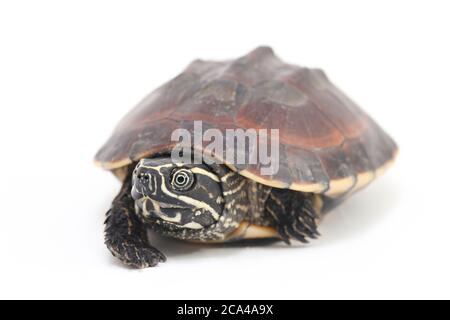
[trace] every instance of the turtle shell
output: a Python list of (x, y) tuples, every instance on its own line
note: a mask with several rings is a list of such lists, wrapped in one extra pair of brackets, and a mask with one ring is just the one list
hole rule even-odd
[(279, 129), (279, 171), (271, 176), (260, 175), (261, 164), (250, 164), (230, 167), (246, 177), (269, 186), (337, 196), (361, 189), (387, 168), (395, 157), (397, 150), (396, 144), (374, 121), (330, 81), (322, 70), (306, 68), (284, 63), (267, 47), (261, 47), (240, 58), (228, 61), (194, 61), (178, 76), (157, 89), (136, 106), (119, 124), (111, 137), (96, 155), (96, 162), (104, 168), (115, 171), (143, 158), (170, 151), (177, 142), (171, 141), (171, 133), (179, 127), (193, 132), (193, 120), (203, 121), (203, 129), (216, 128), (224, 131), (228, 129)]

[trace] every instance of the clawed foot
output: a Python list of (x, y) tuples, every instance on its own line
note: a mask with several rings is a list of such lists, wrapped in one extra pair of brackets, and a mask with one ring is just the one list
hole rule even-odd
[(105, 244), (114, 256), (127, 265), (139, 269), (156, 266), (158, 263), (166, 261), (166, 257), (158, 250), (150, 245), (147, 238), (147, 229), (137, 217), (134, 211), (134, 202), (132, 198), (129, 194), (131, 187), (131, 179), (129, 176), (124, 183), (121, 191), (114, 201), (111, 209), (108, 211), (105, 223)]
[(295, 192), (283, 190), (273, 190), (266, 203), (266, 211), (273, 220), (273, 225), (277, 230), (280, 237), (285, 243), (290, 244), (290, 239), (295, 239), (303, 243), (308, 243), (308, 239), (315, 239), (320, 235), (317, 230), (317, 223), (319, 216), (314, 207), (312, 197)]
[(125, 240), (115, 244), (106, 242), (106, 245), (113, 255), (115, 257), (119, 259), (125, 264), (134, 268), (141, 269), (151, 267), (155, 267), (158, 263), (166, 261), (166, 257), (160, 251), (153, 247), (140, 244), (136, 245)]
[(304, 215), (292, 214), (280, 220), (278, 225), (277, 230), (281, 238), (285, 243), (290, 244), (290, 239), (295, 239), (303, 243), (308, 243), (308, 238), (315, 239), (320, 236), (319, 232), (317, 230), (317, 226), (316, 221), (317, 217), (309, 216), (305, 217)]

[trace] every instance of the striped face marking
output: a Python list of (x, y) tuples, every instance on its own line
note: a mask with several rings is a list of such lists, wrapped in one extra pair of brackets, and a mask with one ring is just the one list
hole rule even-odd
[(202, 229), (218, 222), (224, 209), (224, 202), (216, 199), (223, 199), (221, 179), (205, 165), (187, 165), (180, 163), (173, 163), (170, 158), (157, 158), (155, 159), (142, 159), (133, 172), (133, 185), (131, 193), (143, 218), (169, 228), (192, 229)]

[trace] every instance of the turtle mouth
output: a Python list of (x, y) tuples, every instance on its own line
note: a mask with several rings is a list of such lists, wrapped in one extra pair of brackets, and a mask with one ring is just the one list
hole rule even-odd
[(176, 205), (160, 202), (155, 201), (148, 197), (144, 197), (137, 201), (136, 200), (137, 205), (142, 211), (145, 218), (150, 221), (154, 221), (158, 220), (176, 227), (180, 228), (184, 228), (199, 229), (204, 227), (197, 223), (193, 223), (193, 213), (192, 209), (187, 208)]
[(160, 212), (154, 210), (150, 210), (149, 212), (148, 210), (148, 216), (151, 218), (164, 220), (165, 221), (176, 225), (180, 225), (182, 220), (182, 214), (180, 211), (170, 210), (165, 210), (164, 213), (160, 211)]
[(202, 229), (214, 223), (211, 217), (203, 212), (201, 209), (193, 210), (193, 209), (170, 204), (156, 201), (148, 197), (144, 197), (136, 201), (136, 204), (144, 219), (149, 223), (155, 223), (166, 226), (170, 229), (176, 228), (177, 229)]
[(193, 221), (192, 217), (192, 211), (188, 209), (167, 209), (162, 212), (158, 212), (154, 210), (149, 210), (149, 219), (152, 220), (162, 221), (164, 224), (169, 225), (173, 228), (174, 227), (178, 229), (203, 229), (204, 226), (197, 222)]
[[(140, 209), (145, 211), (149, 213), (155, 212), (156, 214), (161, 213), (166, 214), (170, 216), (175, 215), (176, 211), (185, 210), (191, 210), (184, 207), (177, 205), (175, 205), (158, 201), (156, 201), (147, 196), (143, 196), (140, 193), (138, 198), (135, 198), (135, 201)], [(164, 212), (161, 212), (161, 209), (164, 209)]]

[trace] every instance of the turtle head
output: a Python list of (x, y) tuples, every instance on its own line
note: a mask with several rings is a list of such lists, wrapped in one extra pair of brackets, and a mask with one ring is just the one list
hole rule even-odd
[(131, 193), (135, 201), (138, 214), (147, 222), (163, 234), (176, 236), (181, 233), (185, 234), (198, 232), (213, 225), (217, 224), (224, 210), (224, 201), (220, 178), (204, 164), (191, 164), (173, 163), (170, 157), (165, 158), (144, 159), (139, 162), (133, 173), (133, 185)]

